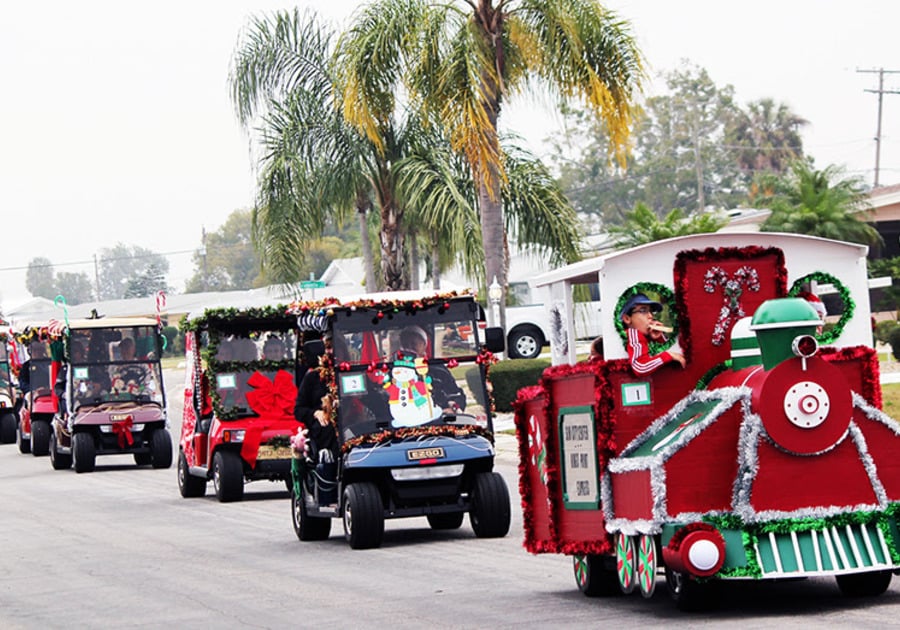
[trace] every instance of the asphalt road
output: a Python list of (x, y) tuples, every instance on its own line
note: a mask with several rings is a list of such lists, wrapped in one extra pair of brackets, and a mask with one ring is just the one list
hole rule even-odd
[[(87, 474), (52, 470), (48, 459), (19, 454), (14, 445), (0, 445), (0, 628), (222, 628), (349, 627), (384, 628), (539, 628), (578, 624), (627, 628), (661, 624), (683, 626), (739, 626), (743, 629), (819, 625), (850, 628), (892, 626), (900, 609), (900, 578), (895, 579), (888, 593), (871, 601), (842, 599), (831, 578), (781, 583), (729, 583), (718, 592), (716, 609), (694, 616), (676, 611), (661, 580), (650, 601), (636, 595), (590, 600), (576, 590), (569, 556), (532, 556), (522, 549), (522, 526), (517, 489), (514, 438), (498, 436), (498, 470), (505, 476), (513, 498), (513, 526), (506, 539), (476, 540), (467, 522), (456, 532), (431, 532), (424, 518), (388, 521), (384, 544), (379, 550), (351, 551), (336, 520), (329, 541), (300, 543), (292, 532), (289, 497), (280, 484), (257, 482), (249, 485), (243, 503), (219, 504), (209, 490), (207, 498), (186, 500), (178, 494), (174, 470), (136, 469), (129, 457), (99, 457), (96, 472)], [(173, 438), (177, 440), (182, 374), (168, 373)]]

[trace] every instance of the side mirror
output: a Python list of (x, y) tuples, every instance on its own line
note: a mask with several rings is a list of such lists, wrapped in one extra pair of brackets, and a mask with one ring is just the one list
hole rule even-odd
[(485, 344), (488, 350), (493, 353), (505, 352), (505, 335), (503, 329), (500, 327), (489, 327), (484, 330), (485, 336)]

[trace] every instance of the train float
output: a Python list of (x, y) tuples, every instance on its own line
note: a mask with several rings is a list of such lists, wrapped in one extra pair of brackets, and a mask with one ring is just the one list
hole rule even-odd
[[(900, 426), (883, 412), (878, 359), (873, 344), (864, 246), (804, 236), (768, 233), (717, 233), (671, 239), (587, 260), (545, 274), (531, 281), (551, 310), (553, 363), (536, 385), (521, 390), (515, 403), (525, 546), (530, 552), (571, 554), (577, 587), (589, 597), (636, 591), (649, 599), (662, 579), (679, 609), (697, 609), (710, 603), (710, 588), (716, 581), (834, 576), (844, 595), (872, 596), (884, 593), (900, 563)], [(679, 348), (687, 360), (684, 367), (673, 361), (650, 373), (636, 374), (628, 358), (621, 309), (638, 292), (663, 306), (659, 319), (673, 330), (667, 341), (651, 344), (654, 354)], [(572, 302), (575, 285), (598, 282), (602, 301), (603, 357), (576, 363)], [(827, 327), (812, 304), (823, 299), (828, 306)]]

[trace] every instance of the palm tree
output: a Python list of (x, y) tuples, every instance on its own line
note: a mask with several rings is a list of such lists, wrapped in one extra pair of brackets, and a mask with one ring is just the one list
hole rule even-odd
[(794, 163), (787, 177), (770, 182), (768, 194), (755, 201), (756, 206), (769, 207), (772, 213), (760, 227), (761, 231), (774, 231), (804, 234), (880, 247), (884, 243), (876, 229), (864, 220), (868, 205), (861, 180), (853, 178), (843, 179), (841, 170), (833, 165), (821, 170), (815, 170), (810, 162), (801, 160)]
[(609, 233), (613, 237), (616, 248), (628, 248), (673, 237), (704, 233), (715, 232), (727, 223), (727, 219), (716, 214), (702, 213), (689, 217), (680, 209), (672, 209), (661, 221), (646, 204), (638, 202), (633, 210), (625, 215), (624, 223), (610, 228)]
[(606, 121), (613, 153), (623, 156), (632, 118), (632, 103), (643, 75), (641, 57), (625, 23), (591, 0), (465, 0), (465, 7), (439, 0), (379, 0), (364, 8), (338, 47), (345, 116), (378, 146), (381, 113), (392, 108), (399, 93), (435, 113), (448, 132), (454, 150), (464, 153), (475, 184), (485, 262), (485, 286), (495, 277), (506, 292), (508, 258), (501, 190), (507, 177), (497, 129), (498, 119), (505, 99), (541, 80), (562, 97), (580, 96)]
[(726, 140), (728, 144), (739, 148), (738, 159), (741, 170), (747, 173), (767, 172), (785, 173), (792, 162), (803, 157), (802, 139), (800, 135), (800, 128), (808, 124), (808, 121), (793, 113), (786, 104), (776, 104), (771, 97), (748, 103), (746, 112), (740, 112), (730, 126), (726, 133)]
[[(264, 113), (259, 131), (262, 148), (259, 199), (254, 216), (255, 238), (269, 267), (286, 279), (296, 278), (297, 254), (309, 239), (320, 234), (327, 217), (344, 218), (351, 207), (362, 213), (374, 204), (379, 209), (382, 276), (387, 289), (408, 287), (410, 276), (403, 270), (404, 242), (411, 224), (434, 253), (433, 271), (438, 271), (459, 259), (470, 273), (483, 270), (483, 250), (472, 203), (474, 186), (464, 161), (454, 152), (437, 124), (424, 122), (421, 111), (409, 110), (397, 117), (394, 100), (382, 102), (374, 135), (366, 136), (347, 124), (340, 110), (344, 95), (334, 87), (335, 68), (327, 57), (331, 36), (312, 18), (295, 12), (255, 21), (238, 53), (232, 77), (233, 101), (245, 127), (261, 109)], [(513, 217), (542, 217), (543, 230), (519, 230), (522, 247), (556, 253), (567, 262), (577, 258), (578, 232), (574, 212), (545, 169), (533, 157), (518, 150), (516, 166), (540, 176), (518, 179), (502, 191), (517, 210)]]

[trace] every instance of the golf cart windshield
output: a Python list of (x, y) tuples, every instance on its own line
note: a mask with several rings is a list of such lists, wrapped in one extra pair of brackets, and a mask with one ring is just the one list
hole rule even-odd
[(246, 394), (263, 383), (254, 374), (258, 372), (269, 381), (274, 382), (279, 371), (286, 371), (294, 383), (296, 344), (296, 336), (294, 332), (280, 327), (274, 330), (257, 328), (225, 331), (210, 330), (208, 334), (207, 356), (212, 390), (221, 420), (258, 415), (247, 401)]
[(476, 425), (487, 428), (489, 420), (485, 404), (484, 368), (476, 362), (479, 352), (476, 330), (477, 322), (473, 303), (453, 303), (442, 309), (408, 312), (401, 310), (386, 317), (373, 317), (371, 312), (345, 312), (335, 317), (332, 342), (334, 354), (335, 376), (339, 398), (338, 417), (339, 432), (343, 440), (383, 430), (425, 426)]
[(70, 329), (68, 353), (69, 363), (69, 381), (75, 408), (84, 405), (94, 405), (107, 402), (130, 401), (164, 404), (161, 369), (159, 358), (160, 353), (159, 340), (155, 326), (124, 326), (111, 328)]
[(48, 393), (52, 386), (51, 379), (51, 352), (49, 342), (37, 340), (32, 340), (28, 346), (29, 355), (28, 368), (28, 379), (30, 390), (34, 392), (39, 392)]

